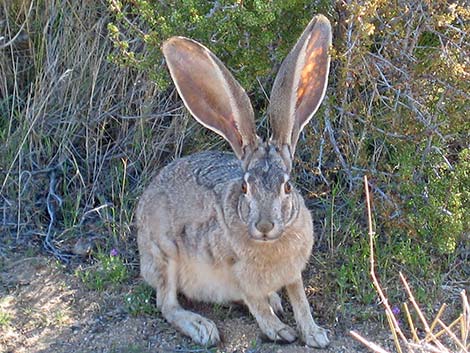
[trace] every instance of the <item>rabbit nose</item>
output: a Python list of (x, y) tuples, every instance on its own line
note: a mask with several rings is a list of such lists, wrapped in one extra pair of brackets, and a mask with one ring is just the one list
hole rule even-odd
[(271, 222), (267, 220), (263, 220), (263, 219), (256, 223), (256, 226), (257, 230), (264, 234), (266, 234), (274, 228), (274, 223)]

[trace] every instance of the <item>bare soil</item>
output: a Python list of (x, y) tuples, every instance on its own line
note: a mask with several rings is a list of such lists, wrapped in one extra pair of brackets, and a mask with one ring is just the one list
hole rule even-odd
[(244, 308), (236, 305), (218, 308), (207, 304), (185, 302), (185, 305), (215, 321), (224, 340), (217, 348), (207, 349), (195, 346), (185, 337), (169, 326), (159, 314), (133, 316), (125, 309), (124, 296), (141, 281), (137, 278), (131, 283), (112, 290), (98, 291), (88, 289), (72, 271), (65, 269), (50, 258), (42, 255), (33, 257), (15, 256), (6, 259), (0, 269), (0, 311), (5, 319), (0, 324), (0, 352), (29, 353), (68, 353), (101, 352), (124, 353), (153, 352), (248, 352), (252, 353), (283, 352), (287, 353), (320, 352), (349, 353), (370, 351), (351, 337), (348, 332), (353, 329), (385, 347), (389, 346), (391, 341), (389, 333), (376, 322), (345, 323), (317, 321), (331, 330), (331, 346), (324, 350), (319, 350), (305, 347), (298, 342), (288, 345), (282, 345), (264, 341), (254, 320)]

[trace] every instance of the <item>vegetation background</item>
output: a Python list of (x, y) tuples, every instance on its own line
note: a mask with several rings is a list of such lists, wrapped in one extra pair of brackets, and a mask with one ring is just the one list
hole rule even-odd
[[(237, 0), (196, 1), (192, 0), (146, 1), (5, 0), (0, 6), (0, 266), (5, 266), (10, 252), (45, 252), (76, 269), (77, 276), (96, 290), (134, 279), (138, 274), (133, 217), (137, 199), (152, 177), (162, 166), (184, 154), (210, 149), (227, 149), (227, 145), (217, 136), (198, 126), (189, 116), (173, 88), (159, 49), (162, 41), (172, 35), (185, 35), (200, 41), (216, 53), (246, 89), (257, 112), (259, 128), (266, 135), (265, 111), (270, 89), (279, 66), (308, 21), (318, 12), (330, 18), (334, 29), (330, 81), (325, 101), (301, 137), (293, 175), (314, 216), (317, 241), (306, 277), (306, 286), (337, 303), (324, 308), (324, 315), (330, 318), (357, 305), (376, 307), (377, 299), (369, 277), (369, 252), (362, 180), (364, 174), (369, 175), (376, 229), (377, 271), (392, 300), (406, 300), (397, 280), (399, 270), (409, 278), (419, 301), (430, 306), (442, 297), (452, 297), (462, 288), (469, 287), (470, 261), (470, 6), (465, 1), (397, 0), (285, 1)], [(134, 312), (146, 311), (145, 299), (152, 295), (148, 288), (136, 286)], [(358, 309), (353, 315), (369, 318), (371, 310)]]

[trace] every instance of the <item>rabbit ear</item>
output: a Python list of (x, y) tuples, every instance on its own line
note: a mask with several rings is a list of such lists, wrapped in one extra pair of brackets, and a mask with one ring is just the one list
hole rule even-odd
[(182, 37), (172, 37), (164, 43), (162, 49), (175, 85), (185, 105), (198, 122), (224, 137), (230, 144), (238, 158), (243, 158), (246, 146), (254, 147), (258, 140), (255, 130), (254, 115), (250, 101), (244, 90), (218, 58), (204, 46), (192, 40)]
[(272, 129), (272, 141), (280, 147), (287, 145), (290, 149), (292, 158), (300, 132), (310, 120), (318, 108), (325, 94), (329, 69), (330, 57), (328, 51), (332, 41), (331, 26), (327, 18), (322, 15), (317, 15), (310, 22), (294, 47), (283, 62), (273, 85), (268, 113)]

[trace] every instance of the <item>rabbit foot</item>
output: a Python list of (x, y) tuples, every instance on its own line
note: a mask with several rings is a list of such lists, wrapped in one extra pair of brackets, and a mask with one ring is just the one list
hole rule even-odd
[(219, 332), (214, 322), (199, 315), (188, 311), (184, 311), (179, 313), (177, 320), (167, 320), (174, 324), (182, 333), (188, 336), (197, 344), (208, 347), (216, 345), (220, 340)]
[(328, 330), (318, 326), (316, 326), (311, 328), (308, 332), (304, 333), (304, 340), (307, 346), (318, 348), (324, 348), (328, 346), (330, 342), (327, 335), (328, 331)]
[(215, 324), (210, 320), (198, 315), (200, 317), (195, 317), (183, 324), (183, 325), (187, 327), (187, 333), (195, 343), (205, 346), (213, 346), (217, 344), (220, 340), (219, 333), (217, 328)]
[(283, 326), (279, 328), (264, 328), (263, 333), (271, 340), (277, 342), (285, 342), (290, 343), (296, 340), (297, 338), (297, 332), (292, 328), (286, 325)]
[(274, 312), (278, 315), (281, 316), (284, 314), (284, 310), (282, 304), (280, 296), (275, 292), (274, 292), (269, 295), (269, 303)]

